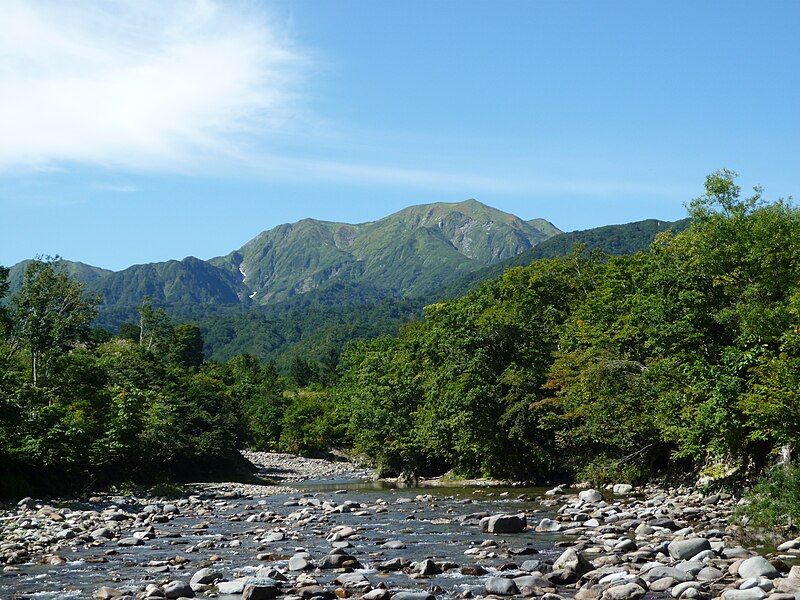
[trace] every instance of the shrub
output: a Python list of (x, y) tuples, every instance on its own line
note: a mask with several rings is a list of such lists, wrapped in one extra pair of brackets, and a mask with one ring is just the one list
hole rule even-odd
[(745, 502), (736, 510), (736, 516), (741, 519), (743, 523), (754, 529), (767, 530), (782, 526), (789, 526), (800, 522), (800, 467), (792, 465), (787, 468), (776, 467), (766, 472), (744, 496)]

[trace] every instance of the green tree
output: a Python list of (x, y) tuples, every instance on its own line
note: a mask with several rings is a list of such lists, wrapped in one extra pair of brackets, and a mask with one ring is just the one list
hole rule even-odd
[(53, 359), (88, 338), (92, 321), (96, 314), (97, 299), (84, 296), (82, 284), (70, 278), (59, 266), (58, 257), (32, 261), (27, 267), (20, 290), (12, 297), (11, 304), (13, 327), (10, 349), (11, 354), (23, 349), (29, 353), (33, 386), (37, 386), (48, 374), (48, 369)]
[(172, 330), (169, 343), (169, 360), (175, 364), (186, 367), (198, 367), (204, 362), (204, 343), (202, 333), (199, 327), (193, 324), (177, 324)]

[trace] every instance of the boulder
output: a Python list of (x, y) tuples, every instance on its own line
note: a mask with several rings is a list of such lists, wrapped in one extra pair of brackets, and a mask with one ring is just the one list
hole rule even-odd
[(720, 570), (714, 567), (709, 566), (702, 569), (696, 574), (696, 578), (700, 581), (707, 582), (715, 581), (724, 577), (724, 573)]
[(671, 557), (676, 560), (686, 560), (690, 559), (701, 552), (712, 549), (709, 542), (706, 538), (692, 538), (684, 540), (675, 540), (668, 545), (668, 550)]
[(220, 594), (227, 595), (235, 595), (242, 594), (250, 577), (241, 577), (243, 578), (238, 578), (232, 581), (219, 582), (215, 585)]
[(691, 581), (680, 583), (674, 586), (671, 593), (674, 598), (678, 598), (682, 597), (687, 590), (693, 589), (698, 590), (702, 590), (702, 584), (698, 582)]
[(663, 566), (655, 566), (642, 574), (643, 579), (648, 582), (652, 582), (664, 578), (671, 578), (679, 582), (691, 581), (693, 578), (690, 574), (673, 567)]
[(561, 530), (561, 525), (557, 521), (547, 518), (543, 518), (535, 528), (535, 531), (540, 532), (557, 532)]
[(553, 563), (553, 571), (567, 569), (573, 571), (580, 576), (594, 569), (594, 565), (585, 558), (582, 553), (577, 552), (574, 548), (569, 548), (560, 555), (558, 559)]
[(486, 533), (500, 534), (517, 533), (525, 531), (527, 527), (527, 520), (525, 514), (513, 515), (508, 515), (502, 514), (483, 518), (480, 522), (481, 530)]
[(757, 578), (761, 577), (774, 578), (779, 575), (777, 570), (771, 563), (761, 556), (754, 556), (744, 560), (739, 566), (738, 571), (738, 576), (743, 579)]
[(377, 567), (379, 571), (389, 572), (394, 571), (398, 571), (403, 569), (411, 565), (411, 561), (402, 557), (398, 557), (378, 564)]
[(637, 600), (645, 595), (646, 590), (636, 583), (631, 582), (610, 587), (603, 592), (602, 597), (605, 600)]
[(109, 600), (120, 597), (126, 595), (124, 591), (114, 588), (103, 586), (94, 592), (93, 597), (96, 600)]
[(143, 545), (143, 540), (139, 538), (133, 537), (126, 537), (121, 539), (116, 543), (120, 546), (129, 547)]
[(339, 554), (329, 554), (324, 557), (319, 564), (319, 569), (330, 569), (341, 568), (344, 566), (358, 567), (359, 563), (356, 558), (344, 553)]
[(190, 580), (190, 586), (211, 584), (224, 578), (220, 572), (210, 568), (203, 568), (193, 574)]
[(527, 575), (525, 576), (515, 577), (513, 580), (519, 590), (522, 591), (526, 589), (543, 588), (550, 587), (550, 582), (542, 577), (535, 575)]
[(301, 554), (296, 554), (289, 559), (288, 563), (288, 567), (290, 571), (303, 571), (312, 568), (312, 564), (308, 559), (308, 555), (305, 553), (299, 553)]
[(724, 600), (761, 600), (767, 596), (766, 592), (757, 587), (746, 589), (747, 590), (728, 589), (723, 592), (721, 596)]
[(180, 581), (171, 581), (166, 584), (163, 587), (165, 598), (170, 599), (175, 599), (183, 597), (192, 598), (196, 595), (188, 583)]
[(416, 563), (413, 569), (414, 572), (424, 576), (428, 576), (432, 575), (441, 574), (442, 571), (439, 567), (433, 560), (429, 559), (425, 559)]
[(599, 502), (603, 500), (603, 496), (598, 490), (594, 489), (588, 489), (581, 491), (578, 495), (578, 497), (581, 501), (589, 503), (594, 503)]
[(489, 577), (485, 582), (484, 586), (487, 593), (496, 595), (507, 596), (515, 595), (519, 593), (519, 590), (514, 580), (512, 579), (501, 577)]
[(271, 600), (279, 596), (279, 590), (277, 586), (273, 584), (262, 583), (247, 583), (242, 594), (242, 600)]
[(434, 595), (427, 592), (411, 591), (399, 591), (391, 596), (391, 600), (436, 600)]

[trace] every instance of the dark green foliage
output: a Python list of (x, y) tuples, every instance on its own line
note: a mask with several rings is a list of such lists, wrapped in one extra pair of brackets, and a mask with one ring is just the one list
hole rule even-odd
[(321, 452), (330, 446), (336, 440), (331, 437), (329, 425), (331, 406), (324, 393), (310, 391), (306, 391), (295, 396), (283, 415), (280, 447), (286, 451), (307, 456)]
[(305, 387), (318, 378), (317, 374), (317, 370), (314, 365), (307, 360), (299, 356), (295, 356), (290, 364), (289, 373), (296, 386), (301, 387)]
[(137, 324), (124, 322), (119, 327), (118, 334), (117, 334), (119, 338), (125, 340), (138, 343), (140, 336), (140, 326)]
[(198, 367), (204, 362), (204, 353), (203, 355), (204, 342), (201, 330), (197, 325), (191, 324), (179, 324), (173, 327), (169, 350), (169, 360), (174, 364), (185, 367)]
[(771, 468), (744, 496), (745, 504), (739, 507), (736, 512), (736, 516), (743, 519), (749, 527), (762, 530), (771, 530), (777, 527), (796, 526), (800, 519), (800, 467), (793, 466)]
[(526, 266), (537, 260), (544, 258), (555, 258), (569, 254), (577, 246), (583, 246), (589, 251), (597, 250), (609, 255), (630, 255), (647, 250), (658, 234), (668, 230), (678, 234), (689, 226), (690, 220), (686, 219), (672, 222), (649, 219), (620, 225), (609, 225), (587, 230), (564, 233), (559, 231), (530, 249), (492, 265), (484, 267), (466, 275), (449, 285), (434, 293), (437, 298), (452, 298), (464, 295), (483, 281), (499, 277), (505, 269), (517, 266)]
[[(230, 459), (241, 446), (315, 454), (337, 444), (368, 457), (383, 473), (456, 474), (534, 480), (570, 476), (605, 481), (640, 481), (666, 470), (689, 472), (710, 461), (724, 461), (752, 473), (771, 463), (779, 447), (794, 443), (800, 433), (800, 213), (789, 202), (763, 202), (760, 190), (743, 199), (732, 172), (722, 171), (708, 176), (705, 195), (689, 205), (690, 222), (638, 224), (621, 236), (619, 228), (576, 237), (551, 251), (566, 254), (510, 268), (459, 298), (429, 304), (418, 319), (421, 301), (397, 301), (393, 292), (352, 282), (326, 283), (314, 291), (266, 307), (181, 308), (180, 321), (200, 320), (199, 325), (176, 324), (167, 311), (179, 310), (145, 298), (114, 340), (87, 333), (85, 313), (70, 326), (57, 320), (45, 332), (48, 377), (35, 382), (27, 355), (41, 337), (25, 334), (24, 306), (38, 306), (36, 298), (85, 298), (73, 281), (59, 273), (55, 264), (32, 267), (32, 273), (51, 273), (38, 284), (35, 277), (10, 303), (10, 322), (0, 338), (0, 473), (17, 487), (26, 468), (45, 477), (64, 473), (77, 480), (135, 479), (155, 466), (166, 476), (187, 475)], [(427, 256), (418, 244), (458, 230), (460, 219), (415, 209), (391, 226), (400, 246), (364, 246), (387, 258), (410, 247), (415, 261)], [(767, 526), (797, 512), (781, 487), (796, 495), (796, 471), (772, 473), (752, 497)], [(354, 229), (313, 222), (303, 226), (330, 236), (336, 248), (357, 244)], [(206, 354), (228, 362), (203, 362), (203, 334)], [(312, 260), (326, 265), (325, 250), (319, 250)], [(630, 255), (613, 255), (640, 246), (642, 250)], [(443, 223), (435, 228), (419, 226), (426, 222)]]
[(405, 470), (433, 473), (456, 469), (459, 473), (538, 479), (563, 470), (596, 480), (638, 480), (654, 472), (679, 467), (690, 470), (709, 459), (730, 461), (748, 471), (765, 467), (778, 446), (796, 440), (800, 432), (800, 210), (784, 202), (764, 203), (759, 191), (743, 199), (731, 173), (723, 170), (708, 177), (704, 196), (690, 204), (691, 226), (678, 233), (662, 231), (648, 251), (613, 257), (578, 244), (567, 257), (537, 260), (528, 266), (507, 269), (501, 278), (483, 284), (464, 297), (427, 306), (423, 323), (402, 330), (398, 336), (352, 346), (342, 359), (334, 397), (342, 408), (336, 413), (349, 442), (390, 473)]

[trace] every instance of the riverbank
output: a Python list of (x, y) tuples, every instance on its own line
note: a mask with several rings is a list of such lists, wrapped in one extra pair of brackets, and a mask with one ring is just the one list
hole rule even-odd
[(256, 467), (258, 476), (278, 482), (297, 482), (312, 479), (357, 478), (373, 478), (373, 470), (358, 465), (341, 454), (331, 454), (326, 458), (310, 458), (284, 453), (248, 451), (241, 451), (242, 456)]
[(604, 490), (556, 488), (548, 491), (516, 488), (348, 489), (317, 493), (309, 486), (301, 494), (286, 487), (259, 486), (246, 490), (236, 487), (198, 488), (181, 500), (109, 497), (94, 497), (92, 506), (46, 505), (28, 500), (0, 517), (1, 597), (74, 598), (177, 598), (181, 597), (262, 598), (285, 597), (291, 600), (332, 600), (352, 596), (372, 600), (425, 600), (449, 598), (516, 596), (586, 600), (622, 600), (654, 597), (788, 600), (800, 592), (800, 568), (792, 565), (800, 556), (800, 540), (792, 540), (770, 553), (741, 544), (742, 532), (730, 518), (737, 499), (725, 494), (704, 494), (692, 488), (655, 488)]

